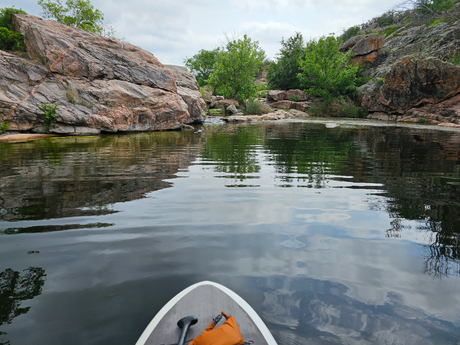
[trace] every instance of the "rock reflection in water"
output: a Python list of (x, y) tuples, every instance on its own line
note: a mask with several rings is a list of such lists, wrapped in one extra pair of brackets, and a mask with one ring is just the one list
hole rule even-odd
[[(242, 295), (265, 319), (281, 345), (314, 344), (456, 344), (460, 341), (460, 322), (457, 305), (460, 299), (458, 289), (460, 186), (460, 135), (456, 132), (371, 127), (335, 127), (299, 122), (204, 127), (202, 133), (182, 132), (49, 140), (38, 143), (1, 146), (0, 199), (0, 252), (2, 268), (40, 266), (47, 271), (47, 289), (32, 303), (32, 311), (4, 327), (12, 343), (37, 343), (60, 344), (71, 338), (74, 344), (132, 344), (157, 311), (178, 291), (199, 280), (216, 280)], [(94, 217), (66, 218), (88, 214), (99, 215)]]
[(112, 204), (141, 198), (147, 193), (171, 186), (163, 180), (173, 177), (180, 169), (185, 169), (195, 159), (200, 147), (200, 137), (191, 132), (180, 133), (170, 132), (162, 132), (120, 136), (80, 137), (54, 138), (28, 143), (0, 144), (0, 220), (45, 219), (78, 216), (103, 215), (113, 213)]

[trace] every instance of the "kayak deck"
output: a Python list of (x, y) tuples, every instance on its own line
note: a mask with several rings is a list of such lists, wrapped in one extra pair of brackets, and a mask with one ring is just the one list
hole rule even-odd
[[(144, 332), (136, 345), (150, 345), (173, 344), (177, 343), (180, 335), (180, 329), (177, 325), (177, 321), (186, 316), (192, 315), (198, 317), (198, 323), (190, 328), (187, 335), (186, 340), (190, 340), (202, 333), (207, 326), (211, 323), (213, 318), (223, 311), (229, 316), (233, 315), (235, 318), (245, 342), (251, 340), (258, 345), (276, 345), (275, 341), (263, 322), (251, 307), (240, 297), (230, 290), (218, 284), (210, 282), (203, 282), (194, 285), (183, 291), (170, 301), (155, 317)], [(226, 322), (224, 317), (216, 327)]]

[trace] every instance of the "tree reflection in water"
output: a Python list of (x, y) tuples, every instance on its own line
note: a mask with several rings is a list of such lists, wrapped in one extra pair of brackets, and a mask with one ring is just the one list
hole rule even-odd
[[(41, 294), (45, 279), (45, 270), (39, 267), (30, 267), (26, 269), (22, 275), (20, 273), (9, 268), (0, 273), (0, 326), (11, 323), (15, 317), (25, 314), (29, 311), (30, 307), (20, 308), (22, 301), (31, 299)], [(9, 341), (5, 342), (0, 339), (0, 344), (9, 344)], [(7, 334), (0, 331), (0, 335)]]

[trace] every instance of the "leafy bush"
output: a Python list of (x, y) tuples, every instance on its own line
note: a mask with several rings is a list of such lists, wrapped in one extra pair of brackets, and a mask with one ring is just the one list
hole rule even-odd
[(286, 90), (291, 89), (296, 89), (300, 88), (300, 82), (296, 76), (301, 72), (299, 63), (299, 59), (305, 57), (305, 48), (302, 34), (297, 32), (296, 34), (285, 41), (282, 39), (281, 44), (282, 46), (277, 57), (277, 61), (270, 64), (268, 68), (267, 78), (270, 88)]
[(385, 13), (375, 19), (380, 27), (383, 27), (394, 24), (395, 22), (395, 15), (394, 11), (391, 10), (386, 12)]
[(184, 63), (195, 76), (199, 85), (202, 86), (206, 85), (207, 80), (213, 71), (214, 66), (218, 59), (219, 55), (221, 52), (220, 48), (212, 50), (206, 50), (202, 49), (196, 54), (190, 58), (185, 58)]
[(416, 119), (416, 123), (419, 124), (424, 124), (428, 122), (429, 120), (429, 116), (421, 116), (423, 117), (419, 117)]
[(358, 26), (354, 26), (347, 29), (341, 37), (342, 40), (345, 41), (346, 41), (352, 37), (357, 36), (361, 30), (362, 29)]
[(310, 115), (324, 117), (339, 117), (360, 118), (364, 117), (368, 114), (364, 109), (355, 105), (350, 99), (346, 98), (335, 98), (330, 101), (324, 102), (314, 102), (310, 107), (308, 111)]
[(323, 97), (325, 101), (330, 101), (334, 97), (342, 95), (352, 94), (357, 89), (358, 75), (360, 67), (351, 65), (351, 61), (352, 57), (351, 52), (344, 54), (339, 51), (339, 47), (342, 42), (331, 36), (329, 37), (321, 37), (318, 41), (312, 40), (307, 43), (305, 58), (299, 60), (300, 68), (302, 72), (297, 75), (299, 79), (302, 87), (308, 93), (314, 96)]
[(208, 80), (209, 85), (213, 87), (216, 93), (222, 95), (226, 98), (230, 98), (237, 99), (240, 103), (245, 104), (247, 100), (254, 98), (257, 93), (257, 86), (253, 81), (254, 77), (259, 71), (265, 58), (265, 53), (259, 46), (257, 41), (253, 41), (246, 35), (241, 39), (236, 39), (228, 42), (224, 51), (219, 54), (218, 60), (214, 66), (213, 71)]
[(248, 114), (253, 114), (258, 115), (265, 114), (270, 112), (270, 107), (255, 100), (249, 100), (246, 104), (246, 108), (245, 113)]
[(416, 2), (414, 8), (415, 12), (422, 15), (432, 15), (438, 13), (440, 13), (451, 8), (455, 5), (455, 1), (453, 0), (416, 0)]
[(42, 104), (37, 107), (45, 113), (44, 121), (43, 126), (46, 130), (50, 128), (52, 124), (57, 122), (55, 115), (56, 113), (56, 109), (58, 105), (46, 104)]
[(38, 4), (43, 8), (43, 16), (46, 18), (55, 20), (62, 24), (79, 28), (93, 33), (102, 34), (104, 29), (104, 22), (103, 24), (104, 17), (102, 12), (94, 7), (89, 0), (66, 0), (64, 4), (59, 0), (45, 2), (45, 0), (38, 0)]
[(2, 8), (0, 11), (0, 50), (4, 50), (25, 51), (23, 36), (19, 33), (14, 32), (15, 28), (13, 22), (12, 23), (13, 14), (20, 13), (27, 14), (20, 9), (10, 8)]
[(8, 51), (9, 50), (20, 51), (24, 51), (24, 41), (22, 36), (20, 33), (16, 33), (7, 29), (8, 28), (0, 27), (0, 50)]
[(4, 121), (0, 123), (0, 133), (3, 133), (7, 131), (9, 127), (9, 123), (8, 121)]
[(12, 20), (13, 18), (13, 14), (17, 13), (28, 14), (21, 9), (17, 9), (13, 7), (11, 8), (1, 8), (0, 11), (0, 27), (2, 27), (6, 28), (11, 31), (15, 31), (15, 28)]
[(399, 29), (398, 28), (397, 26), (392, 26), (386, 29), (381, 32), (382, 35), (388, 36), (392, 34)]
[(444, 21), (440, 18), (436, 18), (438, 19), (433, 20), (431, 24), (430, 23), (429, 27), (432, 27)]

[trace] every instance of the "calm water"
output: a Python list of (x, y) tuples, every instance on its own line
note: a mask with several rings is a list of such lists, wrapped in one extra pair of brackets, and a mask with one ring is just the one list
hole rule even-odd
[(212, 280), (226, 285), (247, 300), (264, 319), (280, 345), (313, 344), (460, 344), (460, 132), (390, 127), (343, 126), (335, 127), (319, 123), (302, 122), (247, 125), (207, 125), (196, 133), (191, 131), (135, 134), (118, 136), (56, 138), (32, 142), (0, 145), (0, 344), (133, 344), (156, 312), (179, 291), (200, 280)]

